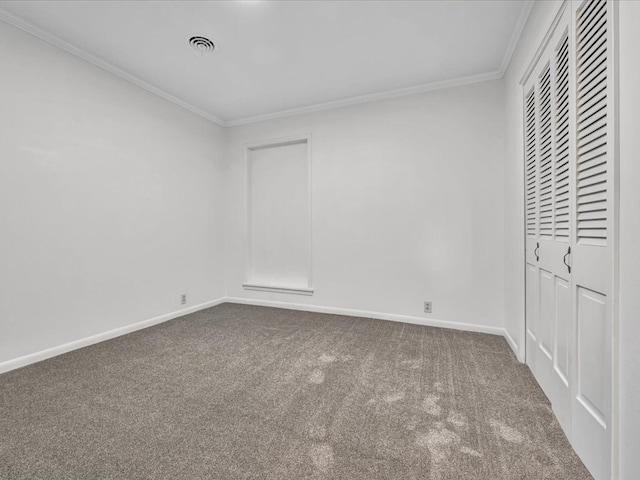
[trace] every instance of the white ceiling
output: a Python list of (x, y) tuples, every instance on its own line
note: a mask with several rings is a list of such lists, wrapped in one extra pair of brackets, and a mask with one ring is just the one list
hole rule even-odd
[[(0, 1), (0, 18), (39, 36), (223, 125), (232, 125), (256, 120), (431, 89), (440, 86), (498, 77), (502, 75), (531, 7), (531, 2), (514, 0), (415, 1), (41, 1)], [(214, 53), (200, 55), (189, 47), (188, 40), (193, 34), (212, 38), (218, 48)]]

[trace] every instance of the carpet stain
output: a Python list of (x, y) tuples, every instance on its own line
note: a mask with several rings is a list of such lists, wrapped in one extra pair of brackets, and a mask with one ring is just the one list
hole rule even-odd
[(521, 433), (516, 430), (497, 420), (491, 419), (489, 423), (495, 433), (505, 440), (511, 443), (515, 443), (520, 444), (524, 442), (524, 437)]
[(451, 424), (458, 429), (466, 429), (468, 426), (467, 421), (465, 416), (457, 412), (451, 411), (448, 416), (447, 422)]
[(315, 369), (311, 374), (309, 378), (309, 383), (316, 384), (322, 384), (325, 380), (325, 375), (323, 371), (318, 369)]
[(398, 392), (391, 394), (384, 397), (384, 401), (388, 403), (393, 403), (401, 400), (405, 398), (405, 393), (403, 392)]
[(329, 355), (325, 353), (324, 353), (319, 357), (319, 361), (324, 364), (332, 363), (336, 361), (336, 357), (332, 355)]
[(326, 437), (327, 433), (327, 428), (323, 425), (314, 425), (309, 428), (309, 429), (308, 433), (310, 438), (316, 440), (322, 440)]
[(440, 416), (442, 410), (440, 406), (436, 403), (440, 400), (439, 396), (435, 395), (428, 395), (423, 402), (423, 408), (425, 412), (432, 416)]
[(416, 418), (412, 418), (406, 426), (406, 429), (410, 431), (415, 431), (418, 425), (418, 419)]
[(482, 455), (477, 451), (473, 449), (466, 447), (461, 447), (460, 450), (463, 453), (472, 456), (477, 457), (481, 457)]
[(410, 369), (420, 369), (422, 365), (420, 360), (405, 360), (401, 362), (401, 366), (402, 365)]
[(323, 473), (325, 473), (330, 470), (333, 465), (334, 461), (333, 454), (333, 450), (331, 446), (327, 444), (320, 444), (312, 447), (309, 454), (313, 463), (315, 467)]
[(456, 433), (445, 428), (439, 428), (428, 431), (430, 432), (418, 435), (416, 442), (418, 446), (429, 449), (432, 461), (437, 464), (443, 462), (449, 456), (450, 452), (449, 445), (460, 442), (460, 438)]

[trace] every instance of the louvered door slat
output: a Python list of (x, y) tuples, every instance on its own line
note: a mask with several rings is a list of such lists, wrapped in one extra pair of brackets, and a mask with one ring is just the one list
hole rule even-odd
[(606, 95), (599, 95), (586, 105), (582, 108), (578, 110), (578, 117), (579, 121), (583, 122), (603, 112), (606, 108), (607, 104), (607, 100)]
[(588, 102), (592, 101), (592, 98), (600, 95), (606, 92), (606, 86), (604, 86), (600, 83), (596, 83), (595, 86), (596, 88), (591, 89), (582, 93), (582, 97), (579, 100), (578, 105), (578, 109), (582, 109), (584, 104)]
[(601, 192), (606, 192), (606, 178), (602, 175), (598, 175), (598, 176), (584, 180), (579, 181), (581, 195), (585, 196), (589, 196)]
[(582, 238), (587, 238), (591, 240), (589, 241), (596, 242), (605, 243), (607, 238), (606, 227), (601, 229), (578, 228), (578, 235)]
[(583, 146), (593, 143), (599, 136), (606, 132), (607, 121), (606, 116), (606, 111), (602, 111), (596, 116), (578, 122), (578, 145)]
[(606, 179), (607, 167), (606, 162), (591, 169), (585, 170), (578, 176), (578, 180), (579, 184), (585, 187), (596, 184), (600, 183), (604, 183)]
[[(597, 140), (600, 140), (600, 136), (606, 137), (606, 129), (607, 124), (606, 113), (605, 114), (592, 121), (578, 123), (578, 146), (581, 147), (592, 143)], [(606, 142), (606, 138), (602, 141)]]
[(579, 77), (585, 73), (585, 71), (594, 69), (593, 67), (600, 64), (602, 60), (598, 54), (607, 48), (606, 41), (606, 37), (600, 37), (601, 33), (606, 32), (606, 25), (603, 23), (600, 27), (593, 31), (588, 32), (592, 37), (585, 37), (584, 43), (582, 45), (582, 56), (578, 64), (578, 68), (577, 72)]
[(587, 212), (597, 211), (602, 210), (606, 210), (606, 193), (600, 193), (593, 195), (584, 196), (579, 199), (577, 209), (578, 213)]
[(563, 180), (566, 180), (568, 186), (569, 172), (569, 163), (568, 161), (564, 161), (560, 162), (558, 160), (559, 165), (557, 165), (556, 174), (556, 181), (561, 183), (561, 185), (564, 185)]
[(599, 70), (596, 76), (592, 76), (588, 81), (584, 82), (580, 82), (581, 87), (578, 96), (578, 108), (581, 108), (585, 103), (590, 101), (593, 94), (598, 94), (599, 89), (603, 88), (603, 80), (606, 79), (606, 67)]
[(581, 68), (578, 72), (578, 79), (581, 81), (587, 78), (593, 77), (600, 73), (606, 65), (603, 65), (603, 60), (600, 56), (605, 49), (606, 51), (606, 44), (600, 44), (596, 50), (592, 52), (592, 56)]
[[(593, 167), (586, 169), (582, 170), (578, 175), (579, 180), (585, 179), (596, 175), (600, 175), (605, 174), (607, 170), (606, 159), (600, 157), (599, 159), (594, 159)], [(600, 163), (595, 163), (596, 160), (600, 160)]]
[(568, 133), (563, 133), (565, 134), (561, 134), (562, 136), (557, 137), (556, 148), (556, 155), (561, 157), (561, 162), (567, 162), (567, 161), (562, 154), (566, 153), (562, 150), (566, 150), (569, 148), (568, 137)]
[(582, 220), (606, 220), (606, 211), (602, 210), (604, 211), (589, 211), (581, 213), (578, 214), (578, 218)]
[[(585, 162), (596, 160), (606, 154), (606, 146), (598, 142), (599, 138), (597, 138), (590, 144), (586, 144), (579, 148), (578, 151), (579, 155), (583, 156)], [(606, 162), (606, 158), (604, 158), (599, 161)], [(583, 170), (585, 169), (582, 165), (579, 170)]]

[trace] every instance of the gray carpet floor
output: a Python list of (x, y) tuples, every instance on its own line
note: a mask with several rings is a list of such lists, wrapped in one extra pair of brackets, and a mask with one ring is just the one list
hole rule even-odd
[(550, 409), (548, 401), (525, 366), (518, 363), (502, 337), (368, 319), (226, 304), (0, 375), (0, 479), (382, 479), (591, 479), (568, 443)]

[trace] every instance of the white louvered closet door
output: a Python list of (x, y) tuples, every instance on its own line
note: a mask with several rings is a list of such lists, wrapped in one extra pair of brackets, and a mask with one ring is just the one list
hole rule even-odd
[(524, 101), (524, 135), (525, 175), (525, 205), (526, 227), (526, 277), (525, 281), (526, 287), (526, 361), (532, 371), (536, 371), (536, 361), (538, 346), (538, 337), (539, 333), (538, 324), (538, 272), (539, 248), (538, 183), (539, 170), (538, 165), (537, 120), (536, 110), (537, 106), (537, 92), (534, 85), (526, 85), (526, 93)]
[(572, 427), (571, 362), (572, 345), (571, 340), (572, 309), (571, 294), (571, 274), (564, 261), (570, 245), (570, 230), (572, 222), (570, 154), (572, 150), (571, 137), (570, 93), (571, 47), (568, 36), (569, 12), (565, 12), (536, 65), (525, 87), (525, 175), (527, 230), (526, 301), (527, 308), (526, 351), (527, 363), (547, 396), (565, 432), (570, 436)]
[(615, 203), (614, 118), (612, 2), (605, 0), (578, 0), (565, 2), (540, 54), (535, 59), (523, 83), (526, 258), (526, 361), (552, 405), (553, 410), (572, 445), (596, 480), (611, 479), (613, 327)]
[(597, 480), (611, 477), (612, 381), (612, 360), (614, 272), (615, 196), (614, 128), (613, 34), (613, 4), (604, 0), (590, 0), (573, 5), (573, 17), (575, 22), (576, 64), (575, 84), (576, 88), (576, 149), (575, 172), (576, 226), (572, 245), (573, 280), (576, 332), (576, 386), (573, 407), (573, 447)]

